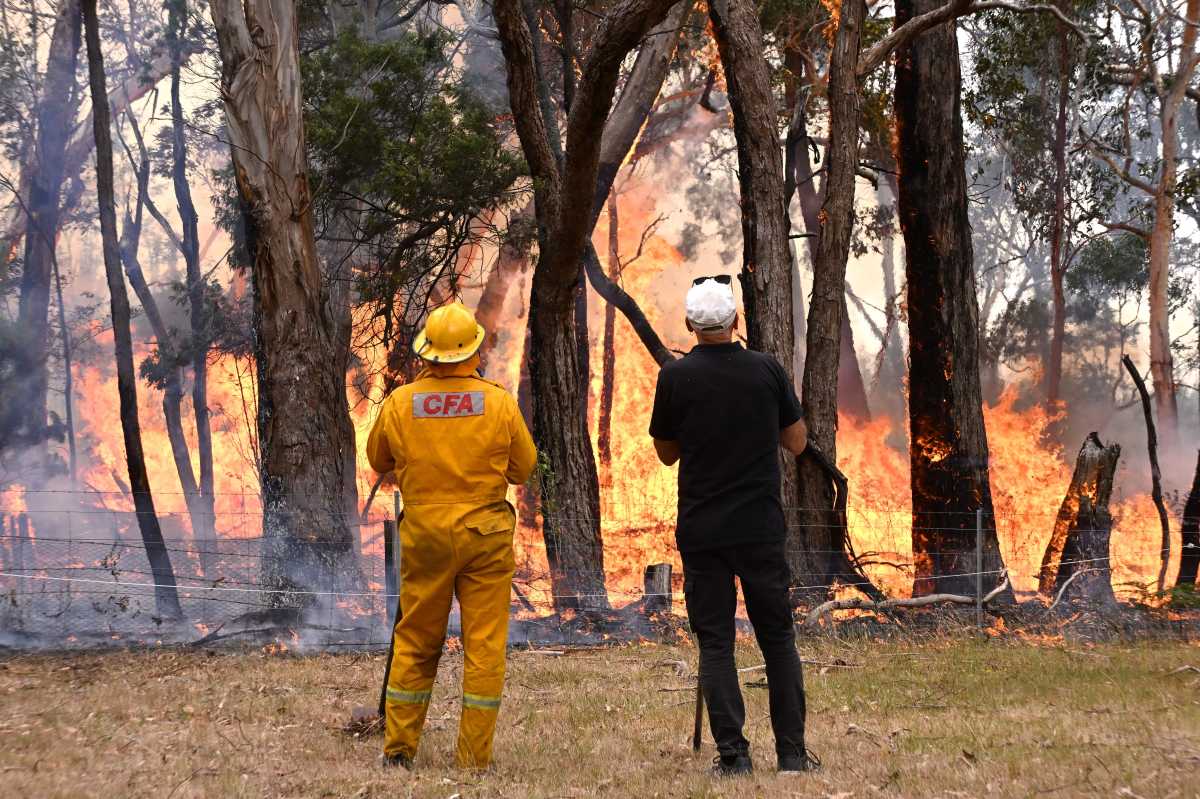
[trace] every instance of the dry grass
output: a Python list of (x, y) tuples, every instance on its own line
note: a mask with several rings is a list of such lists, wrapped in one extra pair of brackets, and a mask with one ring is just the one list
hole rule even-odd
[[(782, 779), (775, 777), (765, 690), (747, 687), (749, 730), (760, 770), (754, 778), (714, 781), (706, 775), (713, 746), (693, 755), (689, 746), (693, 694), (669, 661), (695, 662), (692, 650), (648, 645), (549, 656), (514, 652), (493, 771), (483, 777), (462, 772), (451, 765), (461, 656), (446, 654), (416, 773), (382, 770), (375, 764), (381, 738), (356, 739), (340, 730), (354, 705), (374, 702), (382, 656), (268, 656), (261, 653), (154, 651), (10, 656), (0, 662), (0, 797), (185, 796), (509, 797), (908, 796), (1196, 796), (1200, 759), (1200, 673), (1182, 667), (1200, 665), (1200, 647), (1184, 644), (1039, 645), (961, 639), (916, 645), (803, 641), (804, 657), (829, 663), (839, 659), (856, 667), (808, 667), (811, 744), (827, 764), (820, 775)], [(744, 666), (760, 662), (749, 644), (739, 654)]]

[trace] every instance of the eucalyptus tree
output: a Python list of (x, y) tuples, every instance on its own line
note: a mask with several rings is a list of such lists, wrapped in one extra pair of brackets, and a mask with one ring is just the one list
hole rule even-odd
[(1113, 89), (1094, 120), (1086, 120), (1078, 132), (1088, 153), (1109, 171), (1111, 178), (1127, 200), (1126, 215), (1101, 217), (1098, 222), (1109, 229), (1133, 233), (1145, 239), (1148, 247), (1150, 368), (1156, 409), (1165, 444), (1172, 447), (1178, 440), (1178, 417), (1175, 368), (1170, 329), (1171, 250), (1175, 232), (1176, 206), (1186, 203), (1195, 181), (1180, 182), (1180, 167), (1186, 167), (1190, 154), (1183, 151), (1180, 133), (1184, 100), (1200, 97), (1192, 85), (1200, 59), (1196, 36), (1200, 20), (1200, 0), (1156, 3), (1108, 3), (1097, 13), (1109, 33), (1103, 55), (1104, 79)]

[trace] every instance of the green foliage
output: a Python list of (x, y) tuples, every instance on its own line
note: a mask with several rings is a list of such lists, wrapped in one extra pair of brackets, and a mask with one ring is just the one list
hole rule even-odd
[(1200, 609), (1200, 594), (1195, 585), (1181, 584), (1173, 587), (1165, 592), (1169, 600), (1169, 604), (1172, 608), (1180, 610), (1195, 610)]
[[(171, 371), (183, 367), (190, 367), (195, 354), (196, 340), (203, 341), (206, 351), (213, 350), (219, 353), (240, 356), (249, 355), (251, 350), (251, 331), (249, 320), (247, 302), (238, 302), (225, 292), (216, 280), (205, 280), (203, 287), (203, 317), (205, 326), (199, 337), (193, 338), (190, 330), (172, 329), (169, 342), (157, 341), (157, 348), (139, 364), (139, 375), (150, 384), (161, 390), (165, 388)], [(187, 284), (181, 281), (174, 281), (169, 286), (169, 301), (185, 313), (190, 304)]]
[(1066, 275), (1066, 288), (1079, 302), (1078, 312), (1087, 315), (1089, 306), (1093, 315), (1098, 307), (1114, 297), (1123, 298), (1138, 294), (1145, 289), (1149, 278), (1148, 248), (1144, 239), (1134, 234), (1121, 234), (1095, 239), (1087, 244), (1078, 255), (1072, 268)]
[[(1055, 212), (1055, 174), (1054, 151), (1058, 117), (1060, 88), (1065, 80), (1070, 105), (1085, 109), (1096, 102), (1102, 90), (1097, 71), (1103, 55), (1101, 47), (1086, 47), (1050, 14), (1013, 14), (1005, 10), (983, 14), (978, 22), (979, 34), (974, 52), (974, 82), (963, 91), (963, 115), (991, 141), (1007, 161), (1009, 189), (1018, 210), (1044, 228)], [(1087, 158), (1068, 157), (1068, 180), (1078, 183), (1091, 177)], [(1067, 4), (1066, 13), (1085, 18), (1097, 5), (1091, 0)], [(1102, 192), (1079, 191), (1079, 196), (1092, 198), (1093, 205), (1106, 206), (1113, 198)], [(1070, 148), (1073, 135), (1068, 121), (1066, 148)]]
[(425, 270), (445, 263), (454, 256), (447, 246), (463, 236), (466, 224), (482, 211), (503, 201), (520, 175), (524, 162), (503, 148), (491, 114), (450, 68), (447, 50), (450, 40), (441, 33), (408, 33), (390, 41), (366, 41), (353, 29), (343, 31), (330, 45), (303, 57), (305, 118), (313, 192), (319, 221), (326, 227), (348, 212), (355, 214), (354, 228), (362, 234), (362, 243), (383, 249), (380, 260), (393, 272), (409, 267)]

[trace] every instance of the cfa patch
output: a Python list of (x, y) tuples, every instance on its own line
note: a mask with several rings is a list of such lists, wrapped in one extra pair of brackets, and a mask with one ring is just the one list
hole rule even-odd
[(413, 394), (413, 418), (454, 418), (484, 415), (484, 391), (470, 391), (468, 392), (427, 392)]

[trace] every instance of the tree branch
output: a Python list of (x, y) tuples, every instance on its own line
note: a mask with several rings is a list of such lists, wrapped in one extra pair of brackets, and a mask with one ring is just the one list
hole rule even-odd
[[(835, 611), (848, 609), (885, 610), (896, 608), (910, 608), (941, 604), (973, 605), (977, 601), (975, 597), (951, 594), (933, 594), (925, 596), (874, 601), (855, 598), (828, 601), (816, 607), (807, 615), (805, 625), (811, 627), (818, 626), (822, 617)], [(1002, 582), (982, 597), (982, 604), (987, 604), (1009, 589), (1009, 580), (1006, 573)]]
[(927, 13), (914, 17), (884, 37), (860, 56), (856, 75), (861, 79), (885, 62), (892, 53), (929, 29), (964, 16), (988, 10), (1001, 9), (1019, 13), (1050, 13), (1087, 41), (1093, 37), (1079, 22), (1070, 18), (1054, 5), (1017, 3), (1004, 0), (952, 0), (947, 4)]

